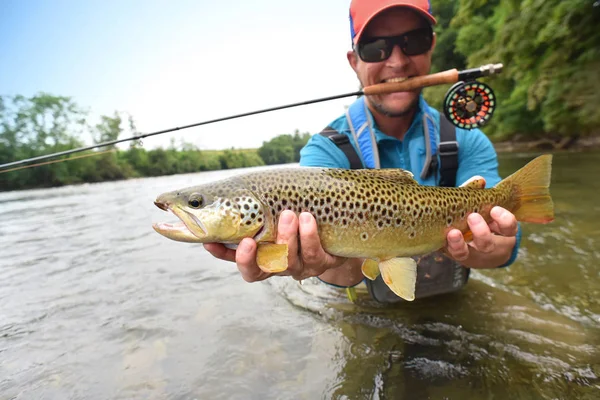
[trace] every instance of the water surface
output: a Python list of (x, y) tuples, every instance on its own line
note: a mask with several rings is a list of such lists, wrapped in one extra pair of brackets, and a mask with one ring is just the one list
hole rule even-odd
[[(307, 280), (301, 285), (289, 278), (276, 278), (264, 283), (245, 284), (234, 265), (214, 259), (199, 245), (171, 242), (152, 231), (151, 223), (171, 218), (151, 204), (158, 193), (236, 174), (241, 171), (222, 171), (0, 194), (0, 399), (313, 399), (318, 398), (361, 399), (408, 398), (455, 399), (509, 398), (513, 399), (600, 398), (600, 213), (598, 169), (600, 153), (563, 153), (555, 156), (551, 191), (556, 205), (556, 220), (552, 225), (526, 225), (519, 260), (508, 269), (474, 272), (468, 286), (458, 293), (395, 306), (378, 306), (362, 296), (359, 304), (351, 304), (340, 294)], [(501, 156), (501, 174), (505, 177), (534, 157), (533, 153)]]

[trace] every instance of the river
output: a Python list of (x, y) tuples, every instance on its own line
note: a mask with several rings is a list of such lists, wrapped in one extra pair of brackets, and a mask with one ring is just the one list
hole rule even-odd
[[(234, 265), (212, 258), (201, 245), (173, 242), (155, 233), (150, 224), (173, 218), (152, 205), (158, 193), (241, 173), (231, 170), (35, 190), (0, 193), (0, 399), (485, 399), (600, 399), (600, 205), (599, 152), (557, 154), (554, 159), (551, 192), (555, 203), (556, 221), (548, 225), (525, 224), (520, 259), (508, 269), (472, 272), (469, 284), (460, 292), (411, 303), (382, 307), (363, 299), (354, 305), (334, 290), (325, 289), (308, 279), (301, 285), (289, 278), (277, 277), (266, 282), (250, 284), (243, 281)], [(506, 176), (533, 158), (533, 154), (501, 155), (501, 176)]]

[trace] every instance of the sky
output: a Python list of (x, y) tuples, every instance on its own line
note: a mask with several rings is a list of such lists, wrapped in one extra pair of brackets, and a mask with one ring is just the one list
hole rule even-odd
[[(33, 95), (39, 92), (72, 97), (75, 102), (89, 111), (91, 122), (97, 122), (100, 115), (111, 115), (118, 110), (132, 115), (140, 132), (146, 133), (248, 111), (358, 90), (358, 82), (346, 59), (346, 52), (350, 49), (349, 0), (305, 0), (296, 2), (268, 0), (193, 1), (119, 0), (0, 0), (0, 95)], [(316, 133), (342, 114), (353, 98), (348, 98), (228, 121), (145, 139), (144, 147), (168, 146), (172, 138), (195, 144), (201, 149), (254, 148), (278, 135), (295, 131)]]

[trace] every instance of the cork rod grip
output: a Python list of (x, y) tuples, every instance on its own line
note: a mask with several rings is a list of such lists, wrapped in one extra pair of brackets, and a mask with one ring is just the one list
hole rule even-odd
[(394, 82), (377, 84), (365, 87), (362, 92), (366, 95), (375, 95), (386, 94), (396, 92), (409, 91), (420, 88), (442, 84), (448, 84), (458, 82), (458, 69), (452, 69), (445, 71), (428, 75), (414, 77), (401, 82)]

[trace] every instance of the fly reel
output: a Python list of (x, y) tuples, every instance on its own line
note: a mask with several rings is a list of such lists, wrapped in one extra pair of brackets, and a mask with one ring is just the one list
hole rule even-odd
[(475, 81), (465, 82), (459, 81), (450, 88), (445, 97), (444, 104), (444, 112), (446, 117), (457, 127), (470, 130), (485, 125), (491, 118), (496, 105), (496, 98), (491, 88), (487, 85), (483, 83)]

